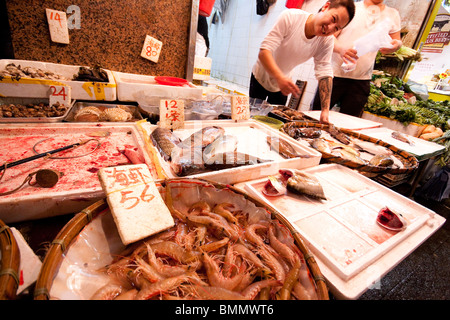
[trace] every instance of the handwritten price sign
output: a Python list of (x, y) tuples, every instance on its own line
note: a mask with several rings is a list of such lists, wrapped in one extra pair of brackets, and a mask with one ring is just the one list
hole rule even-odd
[(157, 63), (160, 55), (162, 46), (162, 42), (148, 35), (146, 35), (146, 36), (143, 47), (141, 53), (141, 57)]
[(108, 203), (122, 241), (126, 245), (159, 232), (174, 225), (174, 221), (153, 179), (149, 169), (146, 164), (138, 164), (134, 165), (125, 165), (114, 167), (101, 168), (98, 173), (102, 187), (106, 194)]
[(250, 117), (249, 96), (239, 95), (234, 95), (232, 96), (231, 97), (231, 116), (232, 120), (248, 120)]
[(48, 21), (51, 40), (58, 43), (69, 44), (69, 37), (67, 21), (67, 16), (65, 12), (61, 11), (51, 10), (53, 9), (46, 9), (47, 21)]
[(184, 113), (184, 100), (160, 100), (160, 126), (166, 128), (174, 129), (184, 128), (184, 122), (185, 118)]
[(71, 88), (70, 86), (56, 85), (52, 85), (49, 89), (49, 103), (51, 107), (55, 104), (64, 105), (68, 108), (71, 104)]

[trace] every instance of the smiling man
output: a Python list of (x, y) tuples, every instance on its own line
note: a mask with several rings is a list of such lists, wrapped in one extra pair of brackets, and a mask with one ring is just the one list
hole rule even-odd
[(257, 61), (252, 70), (249, 93), (250, 97), (265, 100), (272, 104), (285, 105), (289, 94), (298, 95), (300, 91), (291, 78), (291, 73), (294, 68), (314, 57), (315, 75), (319, 82), (319, 89), (322, 107), (321, 122), (325, 123), (329, 122), (328, 116), (332, 83), (333, 72), (331, 64), (331, 58), (334, 42), (332, 35), (346, 26), (353, 19), (355, 8), (353, 0), (329, 0), (315, 15), (299, 9), (291, 9), (283, 11), (272, 29), (262, 42)]

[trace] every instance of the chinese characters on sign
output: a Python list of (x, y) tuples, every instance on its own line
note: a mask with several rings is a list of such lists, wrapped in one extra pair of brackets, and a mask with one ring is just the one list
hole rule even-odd
[(232, 120), (248, 120), (250, 117), (249, 98), (248, 96), (240, 95), (234, 95), (232, 96), (231, 97), (231, 116)]
[(175, 130), (175, 129), (184, 128), (184, 119), (185, 121), (184, 112), (184, 100), (160, 100), (160, 126), (164, 128), (169, 128)]
[(146, 35), (146, 36), (143, 47), (141, 53), (141, 57), (157, 63), (159, 58), (162, 46), (162, 42), (148, 35)]
[(105, 171), (109, 189), (120, 193), (120, 204), (122, 204), (124, 209), (131, 209), (137, 206), (141, 201), (149, 203), (154, 199), (154, 194), (148, 193), (149, 189), (149, 183), (153, 179), (142, 172), (142, 168), (138, 167), (115, 167)]

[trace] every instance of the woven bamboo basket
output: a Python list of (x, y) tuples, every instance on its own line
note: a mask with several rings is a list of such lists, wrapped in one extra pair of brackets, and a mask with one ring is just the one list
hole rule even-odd
[[(51, 299), (50, 291), (59, 268), (67, 252), (82, 230), (94, 219), (101, 213), (109, 214), (109, 207), (105, 198), (86, 208), (74, 216), (60, 232), (52, 243), (50, 248), (46, 255), (39, 275), (35, 286), (34, 297), (35, 300), (47, 300)], [(218, 190), (228, 190), (244, 197), (245, 200), (251, 202), (257, 207), (265, 209), (272, 219), (276, 219), (283, 226), (289, 230), (294, 240), (296, 245), (302, 254), (308, 269), (309, 274), (315, 286), (318, 299), (323, 300), (328, 300), (329, 298), (326, 282), (313, 255), (307, 247), (299, 234), (287, 219), (278, 212), (257, 199), (255, 199), (233, 186), (216, 183), (201, 179), (183, 178), (177, 178), (156, 182), (163, 187), (170, 182), (183, 182), (201, 184), (214, 187)]]
[(20, 252), (18, 245), (10, 228), (0, 219), (0, 249), (1, 253), (0, 286), (0, 300), (15, 300), (17, 289), (19, 285)]
[[(363, 172), (374, 174), (409, 174), (418, 168), (418, 161), (414, 156), (407, 152), (383, 141), (357, 132), (346, 129), (340, 129), (340, 131), (349, 136), (351, 136), (364, 141), (368, 141), (378, 145), (380, 145), (389, 149), (398, 157), (402, 160), (404, 167), (402, 168), (375, 166), (368, 164), (361, 164), (321, 151), (323, 161), (335, 163)], [(325, 124), (313, 123), (305, 123), (291, 122), (289, 123), (285, 123), (280, 130), (286, 134), (289, 134), (285, 131), (290, 127), (310, 127), (327, 130), (329, 126)]]

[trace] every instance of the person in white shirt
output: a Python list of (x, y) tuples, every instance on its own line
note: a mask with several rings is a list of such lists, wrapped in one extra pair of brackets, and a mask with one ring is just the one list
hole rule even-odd
[[(344, 29), (335, 34), (334, 52), (332, 58), (333, 70), (334, 76), (330, 106), (339, 105), (339, 112), (357, 117), (361, 117), (370, 92), (370, 83), (374, 67), (377, 51), (373, 51), (360, 56), (353, 47), (354, 42), (367, 34), (376, 28), (380, 24), (389, 24), (386, 28), (391, 39), (390, 46), (379, 50), (382, 54), (392, 53), (399, 49), (402, 45), (400, 34), (401, 24), (401, 19), (399, 13), (396, 9), (386, 6), (382, 0), (365, 0), (355, 3), (355, 18)], [(321, 110), (320, 96), (317, 92), (311, 109), (316, 110)], [(342, 67), (343, 62), (348, 63), (356, 63), (355, 69), (351, 71), (345, 71)]]
[(299, 90), (291, 78), (291, 72), (298, 65), (314, 57), (315, 75), (318, 80), (322, 111), (320, 120), (324, 123), (329, 123), (328, 115), (333, 74), (331, 63), (331, 57), (334, 45), (333, 34), (345, 27), (353, 18), (355, 8), (353, 0), (329, 0), (318, 13), (312, 14), (300, 9), (290, 9), (283, 11), (274, 26), (262, 42), (257, 61), (252, 70), (249, 92), (249, 97), (265, 100), (272, 104), (285, 105), (289, 94), (298, 96)]

